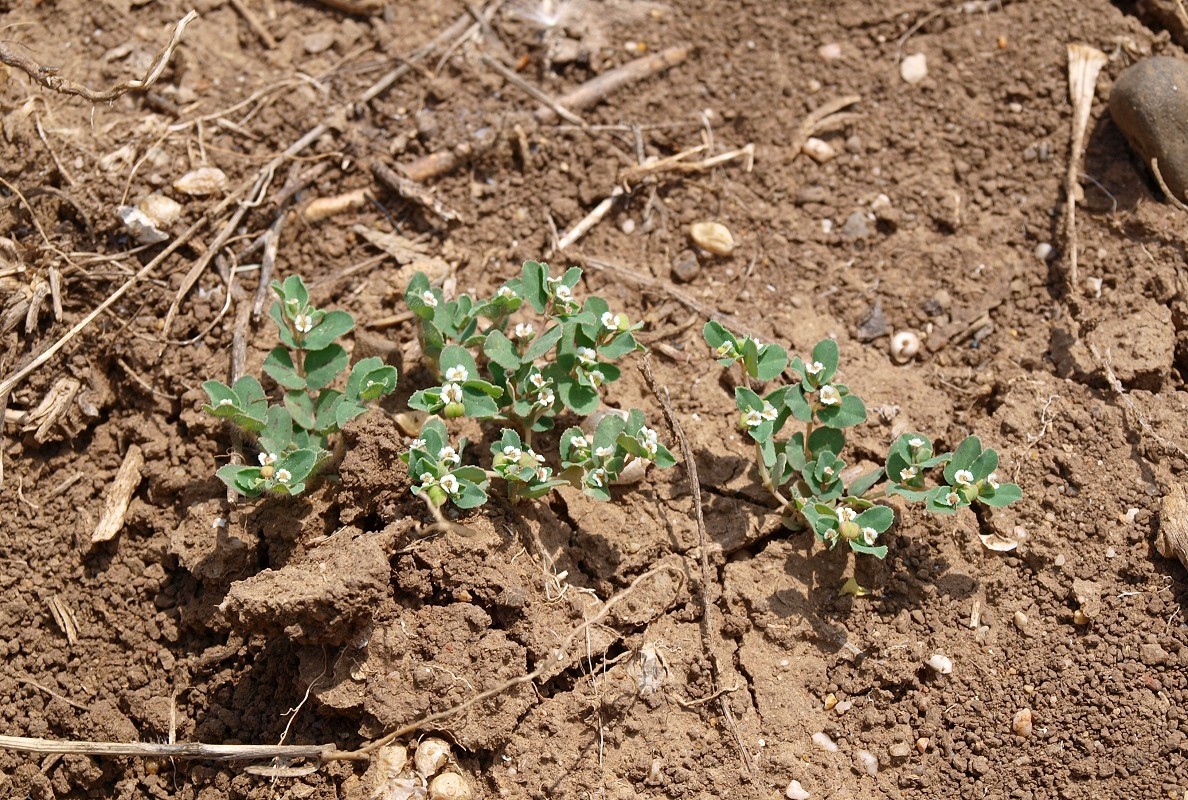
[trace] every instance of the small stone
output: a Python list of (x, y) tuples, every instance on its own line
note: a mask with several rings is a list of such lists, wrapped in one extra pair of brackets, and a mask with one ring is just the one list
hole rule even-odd
[(1033, 728), (1032, 713), (1030, 709), (1025, 707), (1017, 711), (1012, 720), (1012, 731), (1019, 737), (1026, 738), (1031, 735)]
[(331, 31), (323, 31), (307, 35), (302, 41), (303, 48), (307, 54), (314, 55), (321, 53), (332, 47), (335, 41), (335, 34)]
[(911, 85), (918, 84), (926, 78), (928, 73), (926, 58), (925, 54), (921, 53), (915, 53), (904, 58), (900, 65), (900, 74), (902, 79), (907, 83)]
[(1064, 554), (1058, 554), (1055, 558), (1053, 563), (1055, 567), (1060, 568), (1064, 566), (1067, 560)]
[(1035, 245), (1034, 253), (1037, 258), (1044, 261), (1049, 260), (1054, 255), (1054, 249), (1051, 244), (1044, 242)]
[(939, 674), (946, 675), (951, 674), (953, 669), (953, 664), (951, 659), (943, 654), (937, 653), (930, 657), (926, 663), (933, 670)]
[(1016, 627), (1021, 630), (1025, 630), (1029, 620), (1027, 615), (1021, 611), (1016, 611), (1013, 616), (1013, 621)]
[(810, 137), (802, 147), (802, 152), (809, 156), (819, 163), (825, 163), (835, 158), (838, 154), (836, 148), (824, 140), (814, 137)]
[(879, 766), (877, 756), (865, 750), (858, 750), (855, 754), (858, 769), (873, 777), (878, 774)]
[(866, 213), (862, 211), (855, 211), (848, 216), (841, 230), (841, 237), (846, 240), (851, 241), (855, 241), (867, 238), (870, 234), (870, 230)]
[(826, 62), (835, 60), (841, 57), (842, 51), (840, 44), (833, 42), (821, 45), (817, 51), (819, 57)]
[(791, 780), (789, 783), (785, 792), (785, 796), (790, 800), (806, 800), (810, 797), (810, 793), (802, 787), (801, 783), (797, 780)]
[(876, 304), (872, 307), (858, 327), (857, 334), (858, 341), (868, 342), (886, 335), (890, 329), (885, 314), (880, 305)]
[(831, 710), (838, 705), (838, 699), (835, 693), (829, 693), (824, 700), (824, 710)]
[(853, 702), (849, 700), (842, 700), (836, 704), (834, 710), (837, 715), (841, 716), (853, 707)]
[(988, 758), (984, 756), (975, 756), (969, 760), (969, 772), (975, 776), (979, 777), (986, 774), (990, 771), (990, 762)]
[(889, 747), (889, 754), (892, 758), (899, 759), (903, 759), (910, 756), (912, 748), (907, 742), (896, 742)]
[(629, 217), (622, 220), (620, 224), (620, 229), (624, 234), (629, 235), (633, 233), (636, 227), (636, 221), (632, 218)]
[(930, 739), (926, 737), (917, 738), (916, 745), (917, 751), (922, 754), (926, 752), (930, 745)]
[(811, 739), (812, 743), (816, 748), (826, 752), (837, 752), (839, 748), (837, 744), (833, 742), (831, 738), (823, 732), (817, 732), (812, 735)]
[(733, 251), (735, 244), (732, 234), (726, 226), (719, 222), (697, 222), (690, 226), (690, 236), (693, 242), (702, 249), (715, 255), (726, 256)]
[(820, 81), (815, 79), (810, 79), (807, 84), (807, 90), (810, 94), (814, 94), (820, 91), (823, 87)]
[(879, 193), (871, 203), (871, 210), (877, 212), (890, 208), (892, 204), (890, 199), (887, 194)]
[(695, 253), (691, 250), (686, 250), (679, 253), (672, 265), (672, 276), (678, 281), (687, 283), (695, 279), (700, 271), (700, 264)]
[(819, 185), (812, 185), (802, 188), (797, 192), (794, 202), (799, 206), (811, 203), (825, 204), (829, 201), (831, 194), (827, 188)]
[(1169, 191), (1180, 201), (1188, 200), (1188, 91), (1188, 62), (1174, 57), (1152, 57), (1140, 61), (1122, 71), (1113, 85), (1109, 102), (1110, 116), (1149, 169), (1153, 159), (1157, 161), (1158, 170)]
[(1151, 666), (1161, 665), (1166, 663), (1168, 659), (1168, 654), (1158, 643), (1147, 643), (1140, 646), (1139, 651), (1139, 655), (1140, 659), (1144, 665)]
[(222, 170), (212, 167), (201, 167), (185, 174), (174, 181), (173, 186), (178, 192), (191, 196), (207, 196), (221, 192), (227, 185), (227, 176)]

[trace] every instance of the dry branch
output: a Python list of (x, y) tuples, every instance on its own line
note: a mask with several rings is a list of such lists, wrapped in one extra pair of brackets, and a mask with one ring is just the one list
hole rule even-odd
[(429, 191), (415, 181), (401, 175), (386, 165), (378, 161), (372, 164), (372, 171), (378, 180), (401, 197), (431, 211), (446, 222), (462, 221), (462, 217), (458, 212), (446, 206), (430, 194)]
[(219, 761), (242, 760), (313, 758), (324, 760), (336, 752), (335, 745), (216, 745), (197, 743), (162, 744), (135, 742), (57, 741), (30, 737), (0, 736), (0, 749), (43, 754), (54, 753), (96, 756), (122, 756), (156, 758), (202, 759)]
[[(557, 99), (559, 105), (569, 110), (589, 108), (622, 87), (667, 70), (681, 63), (688, 57), (689, 47), (672, 47), (658, 53), (640, 58), (595, 77)], [(548, 108), (535, 111), (536, 120), (547, 123), (554, 121), (557, 117), (556, 112)]]
[[(817, 132), (833, 127), (830, 118), (837, 115), (844, 109), (859, 102), (862, 98), (858, 95), (848, 95), (825, 103), (808, 114), (793, 137), (789, 150), (792, 159), (796, 158), (801, 152), (807, 140)], [(851, 115), (845, 115), (848, 119)]]
[(143, 79), (124, 81), (104, 91), (95, 91), (57, 74), (58, 68), (43, 66), (26, 56), (15, 52), (0, 41), (0, 62), (23, 71), (41, 86), (62, 94), (80, 96), (94, 103), (111, 101), (131, 91), (144, 91), (157, 81), (175, 50), (187, 25), (200, 16), (194, 11), (190, 11), (176, 25), (170, 41), (157, 55)]
[(141, 471), (145, 463), (143, 453), (139, 445), (130, 445), (116, 476), (110, 485), (104, 503), (104, 509), (101, 519), (91, 535), (91, 543), (108, 541), (115, 537), (122, 528), (129, 503), (136, 489), (140, 484), (142, 475)]

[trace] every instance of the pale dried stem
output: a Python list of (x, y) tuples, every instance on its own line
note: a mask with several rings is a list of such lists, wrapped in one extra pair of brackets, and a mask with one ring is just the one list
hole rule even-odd
[(603, 219), (610, 212), (618, 198), (624, 195), (625, 191), (620, 187), (615, 187), (609, 196), (605, 198), (585, 217), (559, 238), (553, 247), (552, 252), (562, 251), (572, 245)]
[(1067, 49), (1068, 57), (1069, 91), (1073, 112), (1071, 135), (1071, 149), (1065, 183), (1066, 203), (1065, 230), (1068, 246), (1069, 265), (1067, 290), (1072, 298), (1079, 290), (1078, 247), (1075, 214), (1080, 171), (1084, 153), (1084, 143), (1098, 76), (1108, 59), (1104, 53), (1090, 46), (1082, 44), (1070, 44)]
[[(643, 57), (601, 74), (557, 99), (559, 105), (572, 111), (589, 108), (622, 87), (668, 70), (687, 59), (689, 52), (689, 47), (672, 47), (655, 54)], [(549, 108), (536, 110), (535, 115), (538, 121), (546, 123), (555, 121), (557, 113)]]
[(583, 119), (566, 108), (554, 98), (542, 90), (522, 78), (511, 69), (505, 65), (483, 53), (481, 57), (484, 64), (498, 73), (506, 80), (536, 100), (550, 109), (559, 117), (565, 121), (583, 128), (587, 126)]
[(235, 11), (241, 15), (248, 26), (267, 49), (276, 49), (277, 41), (250, 8), (241, 0), (228, 0)]
[(93, 532), (90, 540), (92, 544), (111, 540), (119, 533), (123, 526), (125, 517), (131, 498), (141, 481), (143, 467), (145, 462), (143, 452), (138, 445), (131, 444), (115, 477), (108, 488), (104, 503), (104, 510), (100, 520)]
[[(793, 137), (789, 150), (794, 160), (800, 154), (804, 145), (811, 136), (820, 131), (834, 128), (834, 123), (830, 118), (839, 114), (844, 109), (861, 101), (861, 97), (857, 95), (848, 95), (827, 102), (808, 114)], [(852, 118), (847, 113), (846, 118)]]
[(186, 27), (199, 16), (196, 11), (190, 11), (176, 25), (170, 42), (159, 52), (143, 79), (124, 81), (105, 91), (95, 91), (57, 74), (57, 69), (40, 65), (28, 57), (14, 52), (4, 44), (0, 42), (0, 62), (23, 71), (37, 83), (51, 90), (62, 94), (80, 96), (94, 103), (111, 101), (131, 91), (144, 91), (154, 84), (163, 72), (177, 46)]

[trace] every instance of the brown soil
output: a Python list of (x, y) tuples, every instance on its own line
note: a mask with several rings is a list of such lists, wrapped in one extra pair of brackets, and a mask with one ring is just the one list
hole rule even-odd
[[(1188, 326), (1183, 215), (1163, 202), (1104, 110), (1112, 79), (1137, 56), (1184, 53), (1119, 3), (654, 2), (573, 0), (564, 36), (499, 12), (491, 26), (522, 77), (556, 96), (640, 53), (692, 44), (687, 61), (581, 112), (591, 129), (536, 121), (534, 102), (479, 59), (474, 37), (433, 53), (370, 102), (348, 102), (466, 12), (461, 2), (394, 2), (378, 17), (348, 16), (314, 2), (248, 2), (278, 45), (267, 50), (230, 3), (206, 0), (155, 91), (96, 106), (37, 88), (15, 69), (0, 81), (0, 232), (17, 246), (0, 267), (0, 380), (54, 342), (162, 247), (137, 252), (114, 210), (156, 189), (184, 201), (179, 233), (218, 201), (175, 195), (171, 181), (203, 163), (224, 169), (234, 189), (324, 117), (331, 127), (296, 163), (323, 169), (296, 201), (370, 188), (366, 207), (317, 223), (290, 216), (279, 243), (278, 274), (304, 275), (317, 301), (374, 322), (403, 310), (396, 261), (378, 256), (354, 226), (405, 233), (448, 262), (460, 289), (488, 290), (548, 251), (550, 220), (564, 232), (611, 192), (620, 169), (711, 140), (714, 153), (754, 143), (754, 171), (734, 163), (641, 186), (554, 263), (614, 262), (655, 282), (642, 293), (614, 274), (590, 268), (583, 286), (649, 323), (644, 338), (683, 358), (652, 357), (696, 452), (712, 549), (711, 643), (738, 735), (708, 696), (714, 687), (701, 637), (696, 530), (684, 471), (654, 471), (607, 506), (570, 492), (535, 507), (467, 516), (473, 535), (412, 539), (424, 516), (395, 457), (406, 444), (392, 418), (400, 399), (352, 427), (340, 478), (295, 501), (229, 505), (213, 473), (231, 446), (230, 434), (200, 411), (202, 380), (228, 377), (234, 320), (256, 290), (257, 272), (241, 272), (225, 317), (226, 283), (214, 265), (200, 277), (165, 338), (161, 324), (178, 287), (231, 208), (12, 392), (8, 412), (31, 410), (64, 378), (78, 381), (78, 393), (52, 426), (5, 424), (0, 512), (0, 712), (4, 734), (62, 739), (332, 744), (347, 750), (558, 659), (554, 669), (436, 724), (479, 797), (781, 797), (794, 778), (815, 797), (1033, 798), (1178, 797), (1188, 795), (1186, 571), (1154, 550), (1160, 497), (1188, 468)], [(703, 319), (673, 298), (672, 266), (688, 258), (688, 225), (706, 218), (726, 223), (740, 244), (729, 258), (704, 257), (680, 292), (802, 352), (824, 334), (839, 339), (847, 381), (884, 413), (856, 431), (857, 453), (874, 455), (902, 425), (927, 431), (951, 446), (972, 431), (996, 446), (1026, 499), (1004, 511), (939, 520), (908, 509), (891, 535), (888, 560), (857, 565), (870, 598), (837, 596), (848, 561), (781, 529), (762, 496), (728, 396), (698, 335)], [(365, 765), (334, 761), (315, 774), (272, 780), (230, 763), (0, 754), (0, 797), (366, 798)], [(187, 7), (173, 3), (8, 0), (5, 42), (94, 87), (141, 75)], [(1063, 248), (1060, 218), (1070, 127), (1066, 43), (1087, 42), (1110, 54), (1094, 106), (1080, 212), (1081, 275), (1101, 280), (1101, 292), (1065, 300), (1061, 258), (1038, 259), (1038, 243)], [(403, 164), (469, 142), (479, 153), (427, 185), (465, 221), (448, 225), (372, 180), (371, 163)], [(91, 547), (108, 486), (133, 443), (147, 462), (119, 537)], [(824, 136), (840, 154), (822, 165), (792, 150), (798, 127), (814, 107), (854, 93), (858, 115)], [(246, 247), (275, 220), (286, 163), (228, 245), (227, 265), (259, 263)], [(553, 653), (562, 639), (641, 573), (667, 563), (566, 653)], [(407, 321), (354, 335), (354, 350), (399, 358), (413, 332)], [(52, 268), (62, 271), (62, 314), (10, 312)], [(890, 330), (927, 331), (921, 358), (899, 367), (887, 355)], [(659, 418), (659, 406), (630, 365), (618, 398)], [(273, 341), (266, 318), (249, 326), (248, 371), (256, 370)], [(914, 87), (900, 79), (896, 54), (925, 53), (929, 75)], [(1023, 538), (1014, 553), (986, 551), (977, 533)], [(1108, 356), (1126, 395), (1113, 392), (1087, 345)], [(1015, 736), (1011, 719), (1023, 707), (1034, 712), (1031, 736)], [(953, 659), (951, 676), (924, 666), (935, 652)], [(55, 620), (55, 606), (77, 620), (73, 641)], [(832, 737), (837, 753), (813, 747), (815, 732)], [(878, 758), (876, 776), (861, 767), (860, 750)], [(1078, 593), (1095, 616), (1077, 625)], [(410, 363), (400, 398), (419, 380)]]

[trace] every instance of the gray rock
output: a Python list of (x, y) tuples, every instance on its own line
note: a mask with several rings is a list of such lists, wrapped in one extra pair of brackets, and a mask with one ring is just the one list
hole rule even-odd
[(1111, 116), (1145, 164), (1150, 165), (1153, 158), (1157, 161), (1160, 174), (1171, 193), (1181, 201), (1188, 199), (1188, 62), (1169, 57), (1152, 57), (1141, 61), (1123, 71), (1112, 89), (1109, 106)]
[(870, 227), (865, 212), (861, 211), (856, 211), (851, 214), (847, 218), (841, 230), (841, 237), (847, 240), (854, 241), (867, 238), (870, 234)]

